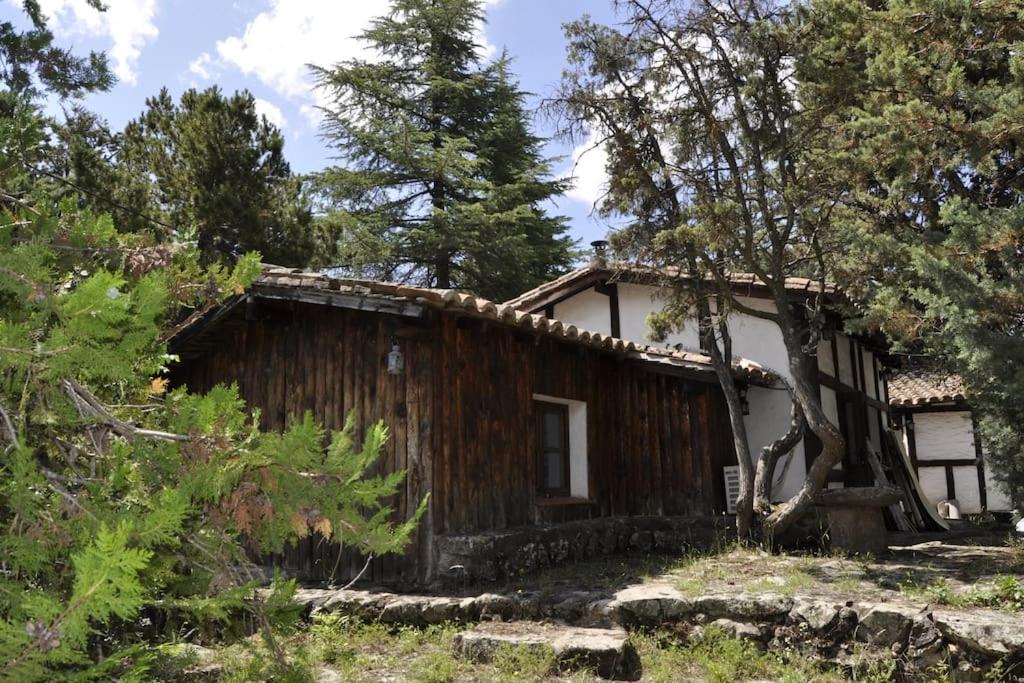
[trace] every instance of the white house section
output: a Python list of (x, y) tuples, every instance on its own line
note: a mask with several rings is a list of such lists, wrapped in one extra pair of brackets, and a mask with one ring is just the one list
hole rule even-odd
[[(955, 460), (974, 459), (976, 455), (973, 430), (970, 411), (960, 412), (924, 412), (915, 414), (913, 418), (916, 444), (917, 461), (940, 460)], [(975, 483), (978, 476), (975, 471)]]
[(584, 329), (605, 333), (609, 331), (611, 323), (609, 297), (597, 292), (595, 288), (588, 288), (569, 298), (554, 304), (554, 318), (564, 322), (568, 322)]

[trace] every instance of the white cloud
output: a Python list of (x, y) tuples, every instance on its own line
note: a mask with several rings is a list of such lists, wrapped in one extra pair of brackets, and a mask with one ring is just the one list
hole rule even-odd
[(592, 208), (606, 193), (608, 186), (608, 176), (606, 170), (608, 157), (606, 149), (600, 142), (600, 137), (596, 132), (592, 131), (584, 142), (575, 148), (572, 153), (572, 165), (563, 176), (569, 178), (573, 184), (572, 188), (566, 193), (569, 198), (585, 203)]
[(267, 118), (267, 120), (278, 128), (283, 129), (287, 124), (287, 120), (278, 106), (267, 100), (257, 97), (253, 99), (256, 113)]
[(82, 0), (41, 0), (40, 4), (44, 14), (49, 18), (54, 32), (60, 36), (99, 38), (108, 38), (111, 44), (108, 54), (112, 62), (114, 74), (121, 80), (134, 85), (137, 78), (136, 65), (144, 47), (157, 38), (159, 32), (154, 22), (157, 9), (157, 0), (106, 0), (106, 12), (98, 12)]
[[(215, 43), (216, 61), (225, 66), (234, 67), (247, 76), (254, 76), (281, 96), (298, 102), (305, 117), (311, 122), (319, 122), (319, 114), (314, 106), (324, 104), (323, 98), (316, 90), (307, 65), (330, 66), (340, 61), (354, 58), (373, 59), (374, 55), (364, 42), (357, 38), (370, 24), (371, 20), (388, 13), (390, 0), (269, 0), (269, 7), (251, 19), (240, 35), (230, 36)], [(484, 54), (493, 54), (495, 48), (484, 40), (482, 25), (476, 32)], [(209, 71), (209, 61), (198, 65)], [(504, 0), (487, 0), (487, 6)], [(202, 54), (193, 64), (204, 58)]]
[(218, 66), (208, 52), (204, 52), (189, 64), (189, 71), (194, 74), (205, 80), (213, 78), (216, 74), (216, 67)]

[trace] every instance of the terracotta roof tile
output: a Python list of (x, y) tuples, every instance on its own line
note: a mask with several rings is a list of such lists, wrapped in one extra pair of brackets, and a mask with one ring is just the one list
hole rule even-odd
[(895, 407), (908, 407), (934, 404), (962, 402), (966, 400), (962, 380), (960, 376), (922, 368), (912, 368), (897, 373), (888, 381), (890, 404)]
[[(492, 320), (560, 339), (618, 353), (636, 359), (673, 365), (708, 372), (713, 371), (710, 358), (703, 354), (671, 348), (663, 348), (621, 339), (582, 329), (574, 325), (527, 312), (510, 304), (499, 304), (458, 290), (425, 288), (393, 283), (330, 277), (326, 275), (299, 270), (268, 266), (252, 286), (252, 291), (257, 294), (275, 289), (289, 288), (355, 295), (371, 300), (413, 303), (440, 310), (455, 310), (462, 314)], [(770, 383), (776, 380), (772, 371), (750, 360), (740, 359), (733, 364), (737, 377), (760, 383)]]

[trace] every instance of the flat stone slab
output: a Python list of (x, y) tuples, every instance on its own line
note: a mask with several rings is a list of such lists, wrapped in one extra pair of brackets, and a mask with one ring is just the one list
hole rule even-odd
[(1011, 654), (1024, 653), (1024, 616), (1020, 613), (1009, 613), (989, 610), (956, 611), (948, 610), (935, 610), (932, 615), (936, 626), (945, 638), (973, 652), (991, 657), (1001, 657)]
[(564, 671), (584, 669), (594, 670), (602, 679), (633, 680), (639, 675), (639, 659), (628, 638), (626, 631), (621, 628), (584, 628), (561, 624), (521, 621), (517, 622), (485, 622), (472, 629), (456, 635), (455, 645), (461, 656), (472, 661), (489, 662), (504, 647), (520, 647), (538, 651), (550, 650), (559, 668)]
[(686, 596), (670, 584), (649, 583), (630, 586), (618, 592), (607, 608), (619, 614), (624, 621), (650, 626), (699, 614), (703, 614), (713, 619), (720, 618), (745, 622), (782, 622), (793, 607), (794, 601), (789, 597), (768, 593), (761, 594), (745, 593), (714, 593), (694, 597)]

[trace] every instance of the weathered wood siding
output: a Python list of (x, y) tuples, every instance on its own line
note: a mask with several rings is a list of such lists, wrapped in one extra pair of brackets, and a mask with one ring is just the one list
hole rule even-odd
[[(174, 382), (201, 392), (218, 383), (236, 382), (244, 399), (261, 410), (264, 429), (284, 428), (288, 417), (309, 410), (328, 430), (341, 429), (347, 414), (354, 411), (361, 429), (382, 419), (392, 432), (379, 466), (383, 473), (405, 468), (408, 474), (403, 494), (391, 503), (403, 519), (424, 495), (431, 494), (431, 505), (406, 556), (375, 559), (367, 578), (374, 581), (414, 581), (430, 574), (434, 534), (477, 532), (603, 516), (667, 514), (717, 514), (725, 509), (721, 467), (735, 462), (726, 410), (715, 384), (653, 371), (637, 361), (471, 319), (432, 312), (421, 322), (375, 313), (297, 303), (263, 302), (239, 309), (182, 350), (183, 361), (174, 371)], [(538, 499), (532, 395), (543, 394), (587, 402), (589, 503), (550, 504)], [(364, 562), (352, 552), (338, 558), (335, 545), (312, 539), (287, 553), (283, 563), (306, 577), (328, 577), (338, 561), (337, 580), (356, 574)], [(386, 356), (396, 338), (404, 356), (404, 374), (395, 377), (386, 373)]]

